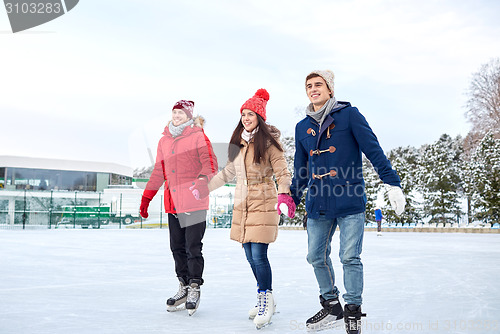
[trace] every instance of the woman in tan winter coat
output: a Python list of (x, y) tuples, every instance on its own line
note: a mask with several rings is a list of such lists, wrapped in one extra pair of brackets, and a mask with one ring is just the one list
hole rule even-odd
[[(268, 92), (264, 89), (259, 89), (254, 96), (244, 103), (240, 110), (241, 114), (241, 119), (233, 133), (228, 152), (228, 165), (209, 182), (209, 191), (213, 190), (236, 178), (236, 184), (232, 224), (230, 234), (231, 239), (242, 243), (248, 261), (258, 284), (258, 304), (249, 311), (249, 316), (254, 322), (258, 328), (269, 324), (275, 307), (272, 292), (272, 276), (271, 269), (267, 256), (268, 245), (276, 240), (278, 231), (279, 213), (277, 209), (278, 197), (288, 204), (289, 215), (293, 217), (295, 210), (295, 205), (289, 194), (291, 179), (279, 139), (280, 133), (278, 129), (265, 123), (266, 117), (266, 105), (269, 98)], [(278, 187), (277, 191), (273, 176), (274, 174)]]

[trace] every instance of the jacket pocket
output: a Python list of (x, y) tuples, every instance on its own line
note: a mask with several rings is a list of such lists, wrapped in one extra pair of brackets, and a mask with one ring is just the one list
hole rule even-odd
[(335, 199), (335, 212), (348, 212), (365, 206), (366, 202), (365, 188), (362, 182), (356, 183), (348, 183), (341, 185), (336, 185), (332, 186), (332, 195)]

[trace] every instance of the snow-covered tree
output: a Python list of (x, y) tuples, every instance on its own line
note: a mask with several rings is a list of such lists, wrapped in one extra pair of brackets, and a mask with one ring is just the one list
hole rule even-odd
[(134, 169), (133, 174), (134, 177), (137, 178), (149, 179), (154, 168), (154, 165), (151, 165), (153, 166), (138, 168)]
[(473, 169), (474, 163), (471, 157), (467, 154), (462, 154), (461, 161), (462, 159), (462, 167), (460, 170), (460, 179), (462, 180), (460, 189), (459, 193), (466, 201), (467, 209), (466, 209), (468, 224), (472, 223), (473, 214), (472, 207), (472, 200), (475, 190), (473, 176)]
[(444, 223), (449, 222), (454, 222), (456, 218), (460, 213), (459, 192), (461, 184), (460, 173), (461, 163), (460, 156), (463, 149), (461, 136), (453, 139), (448, 134), (443, 134), (434, 144), (422, 146), (419, 162), (420, 167), (417, 174), (424, 200), (424, 210), (426, 214), (431, 216), (438, 222)]
[[(293, 173), (295, 149), (295, 140), (293, 136), (287, 136), (281, 138), (281, 142), (284, 152), (285, 159), (287, 163), (287, 166), (293, 177)], [(305, 199), (306, 193), (304, 193), (301, 202), (296, 208), (295, 218), (291, 219), (284, 217), (284, 220), (296, 225), (301, 225), (304, 216), (306, 212), (305, 207)]]
[(478, 219), (486, 220), (493, 223), (500, 221), (500, 139), (496, 139), (490, 130), (483, 138), (479, 144), (472, 158), (471, 174), (472, 183), (474, 191), (472, 196), (475, 215)]
[(422, 205), (418, 191), (417, 172), (419, 168), (418, 164), (420, 160), (419, 153), (417, 149), (411, 146), (405, 147), (397, 147), (389, 152), (388, 157), (393, 167), (397, 172), (401, 180), (401, 186), (406, 199), (406, 204), (405, 209), (402, 215), (397, 216), (390, 206), (387, 206), (385, 210), (385, 216), (387, 220), (402, 223), (418, 222), (422, 219), (423, 213)]
[(382, 205), (378, 203), (377, 204), (378, 194), (380, 190), (382, 182), (379, 177), (369, 160), (363, 155), (363, 161), (362, 159), (363, 169), (363, 175), (365, 182), (365, 193), (367, 198), (366, 211), (366, 216), (368, 220), (374, 221), (375, 219), (374, 211), (376, 207)]

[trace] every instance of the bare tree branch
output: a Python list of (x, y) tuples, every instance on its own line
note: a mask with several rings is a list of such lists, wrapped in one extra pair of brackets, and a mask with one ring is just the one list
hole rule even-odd
[(479, 71), (473, 74), (469, 89), (467, 93), (468, 97), (465, 115), (468, 120), (473, 126), (472, 133), (476, 133), (481, 137), (490, 130), (497, 132), (500, 127), (500, 58), (494, 58), (487, 63), (482, 65)]

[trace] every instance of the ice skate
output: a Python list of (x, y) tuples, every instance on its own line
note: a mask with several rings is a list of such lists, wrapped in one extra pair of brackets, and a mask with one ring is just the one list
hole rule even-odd
[(256, 305), (254, 307), (250, 309), (248, 313), (250, 321), (251, 320), (253, 320), (256, 316), (258, 314), (259, 306), (258, 308), (259, 302), (259, 295), (260, 297), (259, 293), (257, 296), (258, 300)]
[(377, 232), (377, 236), (382, 236), (382, 232)]
[(200, 288), (200, 283), (202, 283), (198, 280), (191, 280), (189, 285), (187, 289), (188, 291), (187, 293), (186, 308), (188, 311), (189, 316), (192, 316), (196, 311), (198, 307), (199, 306), (201, 293)]
[(182, 311), (186, 309), (185, 307), (185, 303), (183, 303), (177, 306), (168, 306), (167, 304), (167, 312), (175, 312)]
[[(260, 298), (261, 294), (259, 293), (257, 293), (257, 303), (254, 307), (250, 309), (248, 313), (250, 321), (251, 320), (252, 320), (257, 316), (259, 309)], [(274, 313), (276, 313), (276, 301), (273, 297), (274, 305)]]
[(306, 327), (309, 332), (322, 330), (336, 327), (342, 325), (341, 319), (344, 317), (343, 310), (338, 298), (326, 300), (320, 295), (320, 302), (323, 308), (313, 316), (306, 321)]
[(259, 291), (259, 308), (258, 312), (253, 321), (257, 329), (260, 329), (267, 326), (271, 324), (271, 318), (275, 311), (274, 300), (272, 292), (273, 291), (268, 290), (264, 291)]
[(172, 297), (168, 299), (166, 303), (167, 305), (167, 311), (170, 312), (174, 312), (182, 310), (186, 309), (185, 308), (185, 304), (187, 297), (187, 288), (186, 283), (184, 279), (179, 277), (179, 289), (177, 293)]
[(366, 314), (362, 313), (360, 305), (349, 304), (345, 306), (344, 314), (345, 328), (347, 334), (360, 334), (362, 325), (361, 318), (366, 316)]

